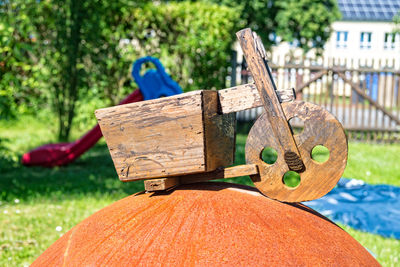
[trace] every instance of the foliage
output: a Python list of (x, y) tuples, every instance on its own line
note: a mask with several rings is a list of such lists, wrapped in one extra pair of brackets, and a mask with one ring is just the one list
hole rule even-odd
[(131, 63), (141, 56), (150, 55), (159, 57), (171, 75), (185, 90), (223, 88), (225, 84), (232, 44), (236, 39), (234, 33), (242, 27), (249, 26), (262, 35), (266, 44), (271, 45), (275, 40), (268, 37), (278, 34), (288, 41), (298, 39), (302, 47), (307, 48), (312, 44), (317, 47), (321, 46), (329, 35), (329, 25), (337, 16), (337, 7), (333, 0), (318, 2), (311, 0), (257, 1), (219, 0), (170, 2), (159, 2), (123, 0), (107, 1), (72, 0), (62, 1), (11, 0), (4, 2), (0, 8), (0, 46), (0, 118), (12, 117), (13, 114), (28, 112), (36, 114), (38, 110), (52, 107), (58, 118), (58, 139), (67, 139), (75, 117), (78, 116), (78, 124), (94, 123), (93, 109), (109, 105), (115, 105), (127, 94), (134, 89), (130, 76)]
[[(56, 168), (24, 167), (17, 162), (9, 166), (9, 160), (4, 161), (0, 154), (0, 230), (0, 266), (17, 266), (29, 264), (62, 234), (94, 212), (120, 199), (143, 189), (142, 181), (137, 182), (123, 183), (119, 181), (104, 140), (98, 144), (75, 162), (65, 167)], [(389, 145), (365, 144), (349, 142), (349, 162), (344, 176), (362, 179), (370, 183), (388, 183), (400, 186), (399, 167), (397, 156), (400, 152), (400, 144)], [(36, 118), (24, 116), (13, 122), (0, 121), (0, 139), (7, 139), (3, 146), (14, 158), (19, 158), (23, 152), (43, 142), (49, 142), (53, 141), (52, 131), (56, 131), (56, 126), (44, 118), (41, 122)], [(354, 230), (349, 227), (344, 227), (352, 236), (376, 255), (379, 262), (385, 266), (397, 265), (400, 256), (400, 241)], [(235, 164), (245, 164), (244, 147), (247, 135), (240, 133), (237, 137), (236, 158)], [(251, 180), (247, 177), (228, 179), (233, 182), (251, 185)], [(76, 137), (81, 134), (73, 129), (72, 136)]]
[[(67, 139), (75, 117), (78, 116), (78, 124), (94, 123), (93, 113), (94, 109), (119, 102), (123, 97), (134, 89), (130, 76), (131, 63), (141, 56), (150, 55), (159, 57), (171, 75), (185, 90), (223, 88), (225, 84), (232, 44), (235, 40), (234, 32), (245, 26), (250, 26), (262, 35), (269, 45), (274, 42), (267, 37), (271, 34), (280, 34), (285, 40), (300, 39), (302, 47), (307, 47), (312, 39), (316, 45), (322, 44), (329, 32), (328, 23), (335, 19), (337, 9), (331, 0), (317, 3), (311, 0), (255, 1), (221, 0), (169, 2), (159, 2), (123, 0), (107, 1), (72, 0), (62, 1), (11, 0), (4, 2), (0, 8), (0, 57), (0, 118), (10, 117), (18, 113), (30, 112), (36, 114), (38, 110), (52, 107), (58, 118), (58, 139)], [(332, 11), (331, 16), (326, 17), (327, 11)]]
[(34, 113), (49, 102), (58, 117), (58, 137), (63, 140), (67, 139), (77, 110), (86, 113), (77, 115), (84, 121), (92, 121), (94, 109), (107, 105), (118, 103), (124, 95), (133, 90), (130, 75), (131, 63), (140, 56), (149, 55), (160, 57), (173, 77), (187, 90), (205, 88), (224, 88), (229, 57), (238, 15), (230, 8), (202, 3), (179, 3), (157, 4), (129, 0), (101, 1), (78, 0), (58, 1), (15, 0), (5, 3), (1, 10), (2, 14), (0, 28), (2, 38), (0, 91), (1, 116), (9, 115), (21, 108), (24, 99)]
[(35, 88), (38, 84), (34, 77), (35, 70), (37, 70), (31, 57), (34, 44), (34, 40), (30, 34), (34, 29), (29, 17), (26, 13), (21, 11), (26, 9), (30, 5), (29, 1), (25, 2), (17, 3), (13, 1), (2, 1), (0, 8), (0, 119), (5, 119), (13, 117), (18, 113), (22, 113), (28, 109), (37, 107), (36, 103), (42, 99), (39, 91)]
[(242, 26), (237, 10), (230, 8), (202, 2), (183, 2), (177, 3), (172, 2), (157, 4), (151, 3), (132, 11), (123, 25), (133, 21), (131, 34), (128, 38), (133, 40), (135, 52), (138, 56), (151, 55), (159, 57), (170, 73), (186, 91), (196, 89), (224, 88), (230, 57), (232, 45), (235, 39), (234, 32)]
[(131, 83), (130, 69), (133, 61), (138, 58), (134, 50), (132, 45), (125, 45), (129, 40), (132, 34), (133, 25), (137, 22), (127, 20), (133, 9), (139, 8), (148, 1), (143, 0), (139, 1), (123, 0), (116, 1), (101, 1), (96, 7), (98, 14), (94, 27), (101, 29), (96, 37), (97, 40), (91, 48), (92, 55), (91, 56), (91, 74), (88, 81), (90, 89), (88, 97), (83, 100), (104, 99), (103, 104), (115, 105), (134, 89)]
[(262, 0), (249, 1), (233, 0), (211, 0), (211, 1), (227, 5), (242, 8), (241, 17), (246, 20), (246, 25), (259, 33), (267, 49), (281, 39), (290, 42), (296, 41), (300, 47), (307, 51), (314, 47), (318, 49), (323, 48), (324, 43), (328, 40), (332, 31), (330, 24), (340, 18), (340, 13), (335, 0), (325, 0), (321, 1), (315, 0), (284, 0), (276, 1), (270, 0), (266, 1)]
[(393, 17), (393, 21), (395, 25), (393, 32), (393, 33), (398, 34), (400, 34), (400, 11)]
[[(30, 16), (34, 17), (35, 34), (39, 45), (35, 53), (41, 59), (38, 63), (42, 68), (41, 77), (45, 82), (47, 90), (51, 92), (48, 96), (52, 103), (55, 110), (58, 115), (59, 127), (58, 135), (61, 140), (67, 140), (72, 124), (78, 99), (87, 98), (89, 89), (98, 91), (102, 86), (102, 81), (98, 79), (99, 73), (110, 74), (109, 79), (113, 78), (113, 73), (107, 72), (110, 66), (116, 72), (120, 71), (121, 67), (116, 64), (118, 59), (115, 52), (119, 40), (113, 37), (121, 34), (119, 30), (114, 34), (115, 27), (118, 27), (119, 9), (127, 5), (126, 1), (114, 1), (110, 3), (102, 1), (88, 1), (73, 0), (63, 1), (41, 1), (36, 4), (36, 8), (27, 10)], [(112, 80), (106, 87), (110, 84), (114, 84)]]
[(325, 43), (331, 35), (330, 24), (341, 17), (335, 0), (326, 0), (322, 1), (308, 0), (291, 0), (289, 1), (279, 1), (278, 3), (283, 10), (279, 12), (276, 19), (279, 23), (277, 31), (278, 35), (282, 36), (284, 40), (291, 41), (295, 39), (299, 41), (301, 47), (306, 50), (313, 46), (318, 49), (322, 49)]

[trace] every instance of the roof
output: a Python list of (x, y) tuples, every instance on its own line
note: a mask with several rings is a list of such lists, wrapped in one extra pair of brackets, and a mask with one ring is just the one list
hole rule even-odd
[(342, 20), (349, 21), (392, 21), (393, 17), (400, 11), (400, 0), (337, 0), (339, 9), (342, 15)]

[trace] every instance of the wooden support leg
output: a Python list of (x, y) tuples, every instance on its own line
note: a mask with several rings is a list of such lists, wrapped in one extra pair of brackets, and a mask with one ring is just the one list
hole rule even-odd
[(169, 178), (165, 178), (153, 179), (144, 181), (145, 190), (149, 192), (165, 190), (178, 185), (180, 184), (179, 177), (173, 177)]

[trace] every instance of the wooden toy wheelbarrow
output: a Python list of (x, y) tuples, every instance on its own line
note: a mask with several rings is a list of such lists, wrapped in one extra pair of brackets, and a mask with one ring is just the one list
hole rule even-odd
[[(293, 202), (312, 200), (323, 196), (333, 188), (341, 177), (347, 162), (347, 138), (341, 125), (334, 116), (319, 106), (309, 103), (295, 100), (294, 90), (276, 90), (266, 59), (266, 54), (260, 39), (248, 28), (236, 33), (255, 84), (246, 84), (218, 91), (201, 90), (163, 98), (97, 110), (96, 115), (109, 149), (120, 180), (130, 181), (150, 179), (144, 182), (147, 191), (164, 190), (180, 184), (249, 175), (257, 188), (266, 196), (280, 201)], [(235, 149), (235, 112), (261, 106), (266, 110), (257, 120), (250, 131), (246, 143), (246, 165), (227, 167), (233, 164)], [(318, 145), (323, 145), (329, 149), (329, 159), (323, 163), (318, 163), (311, 158), (311, 150)], [(299, 185), (293, 188), (284, 184), (283, 177), (289, 171), (299, 172), (301, 180)], [(260, 156), (265, 147), (273, 147), (277, 152), (277, 161), (272, 164), (265, 163)], [(297, 117), (304, 121), (304, 130), (299, 134), (293, 134), (288, 122), (292, 117)]]

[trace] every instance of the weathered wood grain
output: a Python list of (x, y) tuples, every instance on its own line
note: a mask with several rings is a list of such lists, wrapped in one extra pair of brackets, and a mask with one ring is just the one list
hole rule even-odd
[(218, 114), (218, 95), (216, 91), (196, 91), (179, 95), (97, 110), (96, 115), (105, 138), (120, 180), (127, 181), (173, 176), (177, 175), (210, 171), (218, 167), (232, 165), (234, 156), (235, 124), (233, 116)]
[(161, 191), (176, 185), (179, 184), (187, 184), (212, 180), (232, 178), (236, 177), (254, 175), (258, 174), (258, 169), (257, 165), (253, 164), (249, 164), (247, 165), (242, 165), (225, 168), (219, 168), (214, 171), (173, 177), (167, 178), (157, 179), (153, 179), (144, 181), (146, 191)]
[(242, 165), (224, 168), (219, 168), (214, 171), (210, 172), (195, 174), (188, 175), (179, 177), (182, 184), (186, 184), (190, 183), (207, 181), (209, 180), (224, 179), (258, 174), (258, 169), (257, 165), (253, 164), (249, 164), (245, 165)]
[[(347, 160), (347, 139), (341, 124), (329, 112), (318, 106), (310, 103), (298, 101), (281, 104), (288, 120), (294, 117), (297, 117), (304, 121), (304, 130), (299, 134), (294, 136), (297, 145), (301, 154), (305, 167), (305, 171), (300, 173), (301, 183), (295, 188), (291, 188), (285, 185), (283, 181), (283, 176), (289, 169), (285, 163), (284, 150), (280, 148), (279, 140), (273, 137), (273, 130), (268, 120), (266, 112), (261, 116), (250, 130), (246, 144), (246, 163), (258, 165), (259, 170), (259, 174), (250, 176), (257, 188), (268, 197), (282, 201), (289, 202), (298, 202), (312, 200), (321, 197), (330, 191), (336, 184), (343, 173)], [(323, 163), (318, 163), (311, 158), (311, 150), (318, 145), (323, 145), (329, 149), (329, 159)], [(261, 153), (265, 147), (272, 147), (277, 151), (278, 155), (276, 162), (271, 165), (264, 162), (261, 158)]]
[(251, 83), (221, 90), (218, 91), (220, 104), (220, 112), (225, 114), (232, 113), (253, 108), (257, 107), (262, 106), (262, 103), (257, 89), (254, 83)]
[[(263, 104), (259, 95), (259, 93), (254, 83), (250, 83), (229, 88), (218, 91), (219, 98), (220, 112), (221, 113), (225, 114), (237, 112), (245, 110), (262, 106)], [(282, 90), (277, 90), (276, 93), (280, 102), (285, 102), (294, 101), (296, 97), (293, 89), (286, 89)]]
[(204, 126), (204, 135), (205, 151), (207, 171), (215, 170), (216, 168), (231, 165), (234, 160), (236, 133), (236, 114), (229, 114), (223, 115), (218, 112), (218, 95), (217, 91), (205, 90), (203, 93), (203, 99), (202, 103)]
[(286, 152), (284, 152), (286, 163), (291, 170), (298, 171), (304, 171), (304, 165), (293, 137), (288, 123), (278, 98), (275, 92), (275, 89), (265, 62), (266, 59), (261, 56), (265, 53), (259, 38), (255, 37), (251, 29), (247, 28), (240, 31), (236, 34), (244, 54), (247, 63), (254, 80), (264, 107), (266, 114), (265, 118), (269, 123), (271, 137), (276, 139), (279, 145), (279, 149)]
[(346, 75), (340, 72), (337, 72), (338, 76), (343, 79), (346, 83), (350, 84), (353, 89), (360, 95), (364, 98), (368, 100), (370, 104), (371, 105), (380, 110), (387, 116), (392, 120), (396, 122), (396, 123), (400, 125), (400, 119), (395, 116), (389, 112), (381, 105), (375, 101), (368, 95), (356, 84), (351, 80), (346, 77)]
[(306, 82), (302, 83), (301, 84), (297, 86), (295, 93), (297, 94), (301, 93), (304, 89), (305, 88), (309, 86), (314, 82), (320, 79), (329, 72), (326, 70), (322, 70), (320, 71), (314, 75), (315, 76)]
[(169, 177), (171, 178), (163, 178), (157, 179), (145, 180), (144, 183), (145, 190), (149, 192), (158, 191), (162, 191), (171, 188), (180, 184), (179, 178), (173, 177)]

